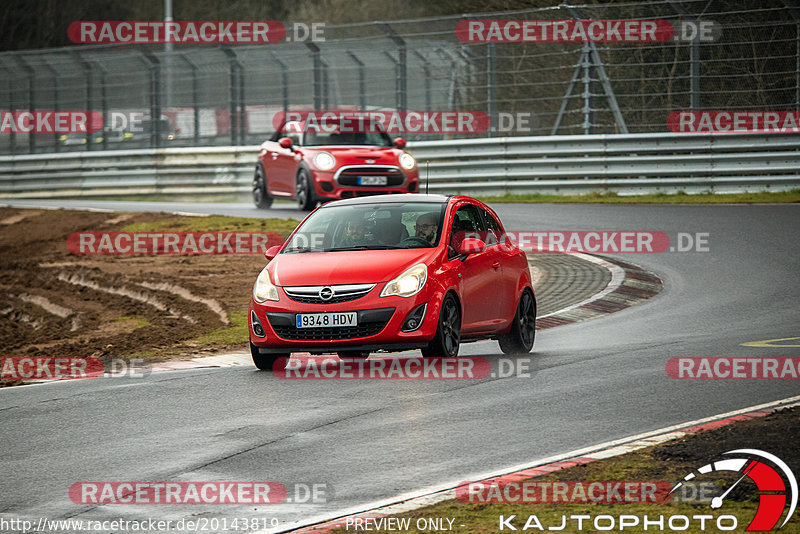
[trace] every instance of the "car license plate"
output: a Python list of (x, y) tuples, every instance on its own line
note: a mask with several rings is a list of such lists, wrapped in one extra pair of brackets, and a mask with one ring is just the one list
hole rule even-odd
[(388, 181), (386, 176), (360, 176), (358, 181), (359, 185), (372, 186), (380, 186), (387, 185)]
[(357, 326), (357, 312), (338, 312), (334, 313), (324, 313), (296, 314), (296, 328), (333, 327), (340, 327)]

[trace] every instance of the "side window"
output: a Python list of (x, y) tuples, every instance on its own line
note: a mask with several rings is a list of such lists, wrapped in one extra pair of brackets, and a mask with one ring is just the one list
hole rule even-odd
[(301, 124), (297, 122), (288, 122), (283, 125), (280, 130), (276, 131), (273, 135), (270, 140), (276, 142), (283, 137), (287, 137), (291, 139), (293, 144), (298, 145), (300, 142), (300, 132), (302, 131)]
[(500, 223), (496, 220), (492, 214), (482, 208), (480, 208), (485, 220), (487, 229), (485, 242), (490, 246), (495, 244), (505, 242), (505, 235), (501, 227)]
[(471, 233), (479, 233), (478, 237), (485, 232), (484, 222), (478, 207), (471, 205), (467, 205), (458, 209), (455, 214), (451, 230), (449, 246), (449, 257), (455, 256), (460, 247), (461, 242)]

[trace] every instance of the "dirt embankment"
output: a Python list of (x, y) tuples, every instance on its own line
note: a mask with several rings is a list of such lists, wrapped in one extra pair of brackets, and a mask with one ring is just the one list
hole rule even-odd
[[(0, 344), (3, 356), (44, 356), (97, 357), (102, 360), (134, 356), (147, 358), (155, 361), (230, 348), (243, 349), (246, 338), (246, 312), (253, 281), (265, 262), (263, 255), (75, 255), (67, 250), (67, 239), (70, 233), (115, 231), (155, 223), (166, 231), (191, 231), (191, 218), (160, 214), (124, 214), (50, 210), (0, 209)], [(253, 221), (247, 229), (236, 223), (218, 231), (276, 231), (271, 220)]]

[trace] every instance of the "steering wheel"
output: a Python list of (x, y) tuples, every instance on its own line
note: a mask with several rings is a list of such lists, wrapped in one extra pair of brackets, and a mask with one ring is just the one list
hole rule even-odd
[(429, 248), (433, 245), (426, 239), (421, 237), (413, 236), (409, 236), (402, 240), (397, 246), (403, 246), (406, 248), (411, 248), (415, 245), (421, 245)]

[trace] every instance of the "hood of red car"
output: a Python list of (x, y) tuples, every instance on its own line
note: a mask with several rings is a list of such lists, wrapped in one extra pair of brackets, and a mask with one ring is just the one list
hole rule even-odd
[(279, 286), (299, 286), (328, 285), (385, 282), (394, 278), (410, 267), (421, 262), (428, 263), (431, 257), (436, 254), (437, 249), (399, 249), (395, 250), (380, 250), (294, 253), (280, 254), (270, 262), (269, 269), (273, 283)]
[(338, 164), (345, 162), (350, 163), (354, 161), (369, 164), (366, 160), (374, 160), (374, 164), (396, 164), (399, 156), (402, 152), (401, 150), (393, 147), (350, 146), (305, 146), (299, 149), (305, 156), (312, 158), (316, 154), (323, 151), (332, 154), (336, 159)]

